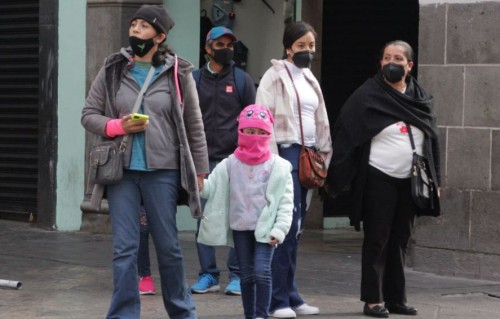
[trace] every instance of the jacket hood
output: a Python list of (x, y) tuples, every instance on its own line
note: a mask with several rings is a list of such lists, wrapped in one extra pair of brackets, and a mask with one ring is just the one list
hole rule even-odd
[[(108, 57), (105, 64), (105, 68), (116, 63), (122, 63), (127, 61), (127, 67), (133, 67), (134, 63), (133, 54), (131, 47), (124, 47), (117, 53), (115, 53)], [(178, 70), (181, 75), (185, 75), (188, 71), (192, 71), (193, 65), (188, 61), (182, 58), (177, 56), (179, 69)], [(172, 53), (168, 53), (165, 57), (165, 65), (164, 69), (168, 69), (174, 65), (176, 55)]]

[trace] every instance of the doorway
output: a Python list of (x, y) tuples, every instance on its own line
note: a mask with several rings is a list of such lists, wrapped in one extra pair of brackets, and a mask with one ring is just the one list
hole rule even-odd
[[(385, 43), (394, 40), (403, 40), (409, 43), (415, 51), (416, 57), (418, 57), (419, 0), (381, 0), (377, 1), (369, 0), (339, 0), (333, 1), (323, 0), (323, 20), (322, 83), (322, 87), (332, 128), (343, 104), (353, 91), (357, 88), (368, 78), (372, 76), (377, 72), (380, 58), (380, 52)], [(324, 202), (324, 217), (341, 216), (348, 216), (347, 194), (341, 194), (334, 199), (328, 197)], [(415, 77), (418, 68), (414, 66), (413, 74)]]

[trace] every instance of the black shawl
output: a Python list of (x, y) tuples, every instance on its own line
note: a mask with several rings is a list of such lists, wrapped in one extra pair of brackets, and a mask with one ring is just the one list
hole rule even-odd
[[(343, 106), (341, 112), (333, 130), (332, 139), (333, 153), (327, 179), (328, 190), (329, 194), (334, 196), (347, 189), (358, 192), (362, 192), (361, 185), (350, 185), (356, 183), (357, 175), (367, 164), (371, 139), (386, 127), (400, 121), (409, 123), (417, 127), (424, 132), (427, 142), (433, 149), (430, 155), (436, 152), (433, 145), (437, 145), (437, 139), (438, 135), (433, 106), (433, 97), (424, 91), (413, 77), (409, 77), (405, 94), (396, 90), (386, 83), (380, 73), (369, 79), (350, 96)], [(359, 202), (361, 198), (357, 198), (354, 205), (361, 207)], [(359, 217), (354, 222), (359, 224), (360, 212), (356, 212)], [(361, 183), (365, 184), (362, 178)]]

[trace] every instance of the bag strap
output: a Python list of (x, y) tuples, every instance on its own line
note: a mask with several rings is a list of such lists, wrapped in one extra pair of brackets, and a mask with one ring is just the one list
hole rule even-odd
[(407, 128), (408, 134), (409, 136), (412, 149), (412, 152), (415, 153), (416, 153), (416, 150), (413, 136), (410, 123), (404, 122)]
[[(156, 68), (152, 66), (151, 67), (143, 85), (138, 95), (133, 108), (132, 110), (132, 114), (137, 112), (139, 109), (143, 99), (143, 96), (149, 85), (155, 72)], [(127, 133), (123, 138), (120, 144), (119, 148), (120, 152), (124, 152), (125, 151), (129, 136)]]
[(182, 108), (182, 102), (183, 104), (179, 81), (178, 74), (178, 60), (177, 55), (175, 55), (174, 70), (174, 78), (177, 96), (178, 99), (181, 106)]
[(196, 88), (198, 92), (199, 90), (200, 83), (201, 77), (201, 69), (198, 69), (194, 71), (193, 70), (192, 75), (195, 81), (196, 85)]
[(149, 71), (149, 72), (141, 89), (138, 95), (132, 111), (132, 113), (136, 113), (139, 109), (142, 102), (143, 96), (149, 85), (155, 72), (156, 68), (152, 66)]
[[(237, 94), (241, 104), (242, 102), (243, 104), (243, 98), (245, 91), (246, 84), (246, 80), (245, 71), (235, 66), (233, 68), (233, 76), (235, 84)], [(201, 76), (202, 69), (198, 69), (194, 71), (193, 70), (192, 75), (195, 81), (198, 92), (200, 88), (200, 84), (202, 75)]]
[(299, 116), (300, 130), (301, 136), (302, 146), (304, 146), (304, 140), (303, 129), (301, 111), (301, 105), (299, 96), (298, 91), (293, 80), (293, 78), (290, 71), (285, 63), (284, 65), (287, 72), (291, 80), (293, 88), (294, 88), (296, 94), (298, 109)]
[(241, 104), (242, 102), (243, 104), (243, 98), (245, 91), (245, 86), (246, 82), (245, 71), (235, 66), (233, 68), (233, 75), (235, 83), (236, 89)]

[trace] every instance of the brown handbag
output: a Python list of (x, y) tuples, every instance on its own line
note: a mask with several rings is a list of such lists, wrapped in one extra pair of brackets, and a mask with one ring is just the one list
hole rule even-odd
[(299, 95), (291, 74), (285, 63), (285, 67), (290, 78), (296, 94), (297, 100), (302, 146), (299, 159), (299, 180), (302, 186), (307, 189), (323, 187), (327, 174), (326, 164), (323, 157), (314, 149), (304, 146), (304, 141), (301, 111), (301, 105)]
[(323, 157), (317, 152), (307, 147), (302, 146), (300, 154), (299, 165), (299, 180), (302, 186), (308, 189), (313, 188), (318, 188), (323, 186), (326, 178), (327, 172), (326, 166)]

